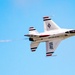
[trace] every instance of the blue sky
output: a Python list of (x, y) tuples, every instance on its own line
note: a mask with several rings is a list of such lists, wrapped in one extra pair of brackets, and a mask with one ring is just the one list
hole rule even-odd
[[(75, 73), (75, 58), (74, 60), (75, 54), (75, 41), (74, 43), (75, 37), (72, 37), (61, 42), (61, 43), (56, 50), (54, 54), (58, 56), (54, 57), (46, 57), (46, 52), (45, 43), (41, 43), (36, 51), (37, 52), (32, 53), (30, 50), (30, 42), (27, 40), (21, 40), (26, 37), (23, 35), (28, 33), (28, 29), (30, 26), (34, 26), (39, 32), (43, 32), (43, 22), (42, 17), (45, 16), (53, 16), (51, 17), (60, 27), (65, 28), (74, 28), (75, 30), (75, 1), (73, 0), (0, 0), (0, 40), (5, 40), (9, 39), (14, 41), (10, 42), (6, 42), (0, 43), (0, 75), (74, 75)], [(15, 39), (19, 39), (17, 40), (15, 42)]]

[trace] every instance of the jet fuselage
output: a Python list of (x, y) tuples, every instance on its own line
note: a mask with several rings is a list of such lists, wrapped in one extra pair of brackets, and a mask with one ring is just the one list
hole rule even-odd
[[(55, 40), (60, 39), (64, 40), (65, 39), (75, 35), (75, 30), (71, 29), (61, 29), (57, 30), (53, 30), (42, 33), (36, 35), (40, 36), (37, 38), (39, 39), (34, 40), (36, 39), (32, 39), (37, 42), (41, 41), (40, 42), (52, 41)], [(40, 41), (38, 41), (38, 40), (39, 40)]]

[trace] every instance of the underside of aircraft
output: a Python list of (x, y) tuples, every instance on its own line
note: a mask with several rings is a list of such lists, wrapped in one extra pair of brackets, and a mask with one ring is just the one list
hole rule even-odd
[(29, 27), (29, 34), (23, 35), (29, 37), (29, 41), (31, 41), (30, 47), (32, 52), (36, 51), (36, 50), (38, 46), (41, 42), (46, 42), (46, 56), (52, 56), (52, 55), (58, 46), (61, 41), (72, 36), (75, 36), (75, 30), (73, 29), (67, 29), (61, 28), (54, 22), (53, 22), (51, 18), (47, 16), (45, 16), (44, 18), (43, 16), (44, 26), (44, 32), (43, 33), (39, 33), (34, 27)]

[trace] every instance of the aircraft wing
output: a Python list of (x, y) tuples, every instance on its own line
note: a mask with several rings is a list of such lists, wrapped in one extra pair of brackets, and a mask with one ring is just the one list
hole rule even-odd
[(40, 42), (31, 42), (31, 46), (30, 44), (31, 48), (30, 46), (32, 52), (36, 51), (37, 48)]
[(46, 17), (43, 17), (44, 25), (44, 30), (47, 31), (58, 29), (60, 29), (60, 28), (56, 23), (51, 20), (51, 17), (50, 19), (47, 15)]
[(52, 55), (57, 47), (61, 41), (62, 40), (52, 40), (54, 41), (50, 41), (46, 42), (46, 56), (52, 56)]

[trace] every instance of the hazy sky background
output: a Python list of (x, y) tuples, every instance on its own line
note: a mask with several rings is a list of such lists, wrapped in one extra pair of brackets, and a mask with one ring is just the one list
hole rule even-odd
[(34, 26), (38, 31), (38, 32), (42, 32), (44, 31), (43, 26), (43, 21), (42, 17), (45, 16), (51, 16), (51, 17), (60, 27), (65, 28), (71, 28), (75, 29), (75, 1), (73, 0), (0, 0), (0, 40), (14, 40), (11, 42), (1, 42), (0, 45), (0, 75), (75, 75), (75, 37), (72, 37), (61, 42), (61, 43), (56, 50), (54, 54), (54, 55), (58, 55), (55, 57), (46, 57), (46, 50), (45, 43), (41, 43), (38, 47), (36, 51), (37, 52), (32, 53), (30, 49), (30, 42), (27, 40), (21, 40), (25, 38), (24, 35), (28, 33), (28, 30), (30, 26)]

